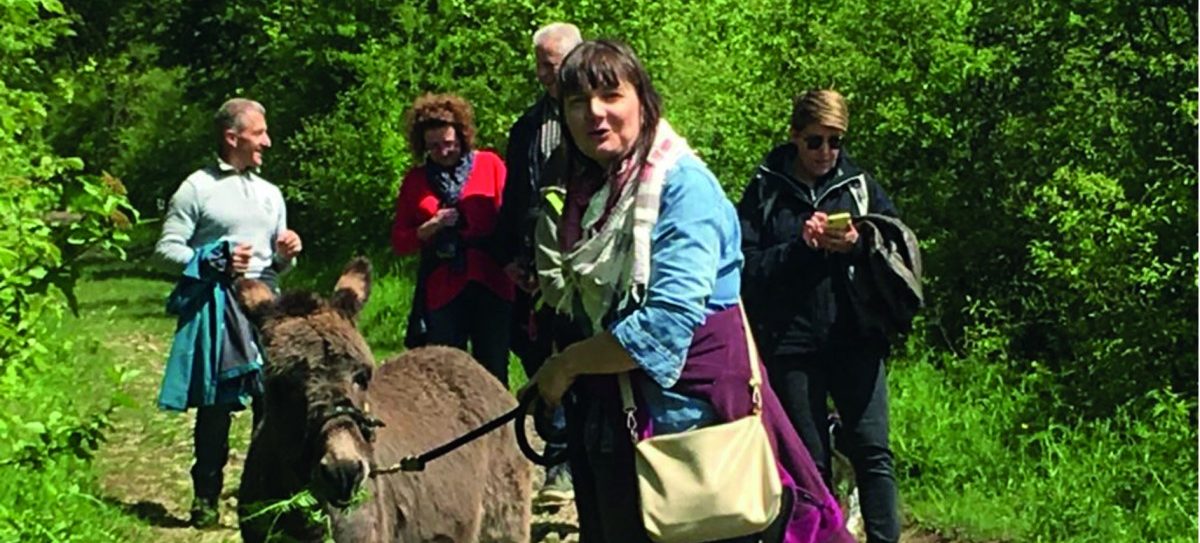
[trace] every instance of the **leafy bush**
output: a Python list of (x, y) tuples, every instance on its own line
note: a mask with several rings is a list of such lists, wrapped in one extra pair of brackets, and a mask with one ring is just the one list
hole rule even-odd
[(63, 461), (40, 471), (33, 472), (14, 466), (0, 466), (0, 540), (28, 542), (70, 542), (89, 543), (129, 541), (129, 535), (144, 533), (129, 518), (119, 514), (119, 509), (98, 499), (89, 493), (88, 488), (95, 486), (85, 461)]
[[(1187, 287), (1194, 276), (1193, 255), (1165, 249), (1159, 237), (1179, 217), (1163, 212), (1178, 202), (1195, 180), (1182, 176), (1152, 180), (1141, 202), (1131, 201), (1120, 183), (1105, 176), (1062, 168), (1046, 184), (1036, 187), (1021, 217), (1036, 234), (1029, 244), (1029, 269), (1038, 289), (1029, 309), (1040, 313), (1045, 333), (1064, 357), (1051, 361), (1071, 405), (1086, 413), (1123, 404), (1148, 392), (1196, 382), (1194, 334), (1193, 304), (1179, 302), (1195, 292)], [(1079, 382), (1094, 383), (1086, 389), (1072, 385)]]
[(95, 370), (83, 371), (61, 361), (69, 357), (60, 339), (51, 334), (63, 309), (74, 306), (73, 289), (78, 273), (77, 261), (86, 251), (119, 252), (127, 228), (136, 218), (120, 182), (111, 176), (83, 174), (81, 159), (57, 155), (44, 137), (51, 96), (68, 101), (74, 87), (70, 78), (47, 79), (48, 70), (35, 56), (69, 31), (62, 6), (54, 0), (2, 0), (0, 6), (0, 103), (0, 214), (6, 218), (0, 227), (0, 482), (0, 539), (11, 541), (85, 541), (118, 540), (112, 529), (122, 521), (111, 519), (111, 508), (88, 495), (86, 463), (104, 436), (113, 391), (100, 379), (91, 380), (98, 404), (77, 397), (76, 379), (94, 376)]
[[(48, 348), (46, 357), (26, 361), (26, 365), (16, 372), (10, 367), (0, 379), (0, 541), (63, 542), (123, 541), (140, 530), (134, 518), (122, 514), (118, 506), (95, 497), (97, 485), (90, 467), (90, 461), (111, 427), (110, 415), (116, 406), (130, 403), (120, 392), (132, 374), (120, 365), (63, 363), (86, 355), (91, 347), (51, 334), (46, 339), (58, 339)], [(78, 395), (79, 383), (87, 383), (88, 395)]]

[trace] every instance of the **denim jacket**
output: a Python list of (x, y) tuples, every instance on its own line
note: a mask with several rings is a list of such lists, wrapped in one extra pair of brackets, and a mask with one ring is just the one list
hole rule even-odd
[(650, 379), (635, 379), (640, 385), (639, 393), (653, 419), (657, 433), (672, 433), (707, 424), (715, 419), (712, 407), (706, 402), (667, 390), (679, 379), (695, 330), (705, 322), (707, 316), (735, 305), (739, 299), (742, 258), (739, 220), (735, 210), (713, 175), (697, 157), (682, 157), (667, 173), (661, 199), (659, 219), (651, 232), (651, 271), (644, 304), (610, 324), (609, 330)]

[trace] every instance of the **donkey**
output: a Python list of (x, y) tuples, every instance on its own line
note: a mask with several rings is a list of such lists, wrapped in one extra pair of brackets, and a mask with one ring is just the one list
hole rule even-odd
[[(277, 300), (263, 283), (242, 279), (235, 288), (248, 317), (258, 326), (266, 355), (264, 417), (252, 436), (239, 491), (239, 521), (244, 542), (255, 543), (270, 540), (360, 542), (528, 542), (530, 535), (530, 466), (514, 445), (513, 429), (507, 425), (432, 463), (423, 472), (370, 475), (372, 470), (444, 443), (517, 405), (505, 388), (468, 354), (452, 348), (430, 347), (409, 351), (376, 367), (371, 352), (356, 327), (356, 317), (370, 295), (370, 262), (360, 258), (349, 262), (328, 301), (310, 293), (291, 293)], [(310, 491), (329, 520), (321, 523), (303, 511), (283, 505), (264, 511), (263, 507), (282, 503), (304, 490)]]

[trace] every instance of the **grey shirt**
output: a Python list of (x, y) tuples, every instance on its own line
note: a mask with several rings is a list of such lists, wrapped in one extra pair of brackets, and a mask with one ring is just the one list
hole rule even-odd
[(250, 170), (239, 172), (219, 158), (215, 164), (198, 170), (185, 179), (172, 197), (165, 217), (161, 236), (156, 245), (156, 255), (171, 265), (174, 272), (180, 272), (193, 257), (197, 249), (209, 243), (220, 240), (229, 240), (235, 243), (249, 243), (252, 247), (252, 255), (246, 277), (258, 278), (265, 269), (272, 266), (282, 273), (295, 262), (284, 262), (275, 254), (275, 239), (287, 228), (285, 203), (279, 189)]

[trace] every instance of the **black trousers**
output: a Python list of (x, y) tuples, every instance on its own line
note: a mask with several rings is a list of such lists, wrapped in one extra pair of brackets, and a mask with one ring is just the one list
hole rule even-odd
[(848, 456), (855, 471), (861, 509), (869, 542), (893, 542), (899, 539), (900, 531), (893, 454), (889, 446), (888, 396), (883, 358), (876, 349), (859, 349), (847, 347), (820, 352), (774, 356), (767, 364), (770, 382), (829, 488), (833, 488), (827, 400), (831, 397), (843, 424), (838, 448)]
[[(195, 496), (207, 500), (214, 501), (219, 498), (223, 487), (223, 470), (228, 461), (229, 449), (228, 441), (233, 412), (242, 408), (232, 405), (214, 405), (197, 408), (193, 439), (195, 460), (191, 470)], [(261, 398), (255, 398), (252, 403), (253, 419), (252, 428), (257, 426), (262, 417)]]
[[(518, 289), (513, 305), (511, 333), (511, 350), (518, 357), (527, 376), (531, 379), (553, 352), (553, 342), (551, 337), (553, 318), (545, 312), (534, 312), (534, 299), (527, 293)], [(565, 432), (566, 420), (562, 406), (553, 411), (547, 426), (552, 430), (559, 433)], [(547, 442), (543, 453), (547, 455), (557, 454), (566, 448), (566, 443)]]
[(510, 323), (512, 316), (512, 304), (502, 299), (481, 283), (471, 282), (450, 302), (444, 306), (428, 311), (426, 315), (427, 343), (431, 345), (444, 345), (466, 350), (470, 343), (470, 352), (483, 366), (507, 387), (508, 383), (508, 357), (510, 337)]

